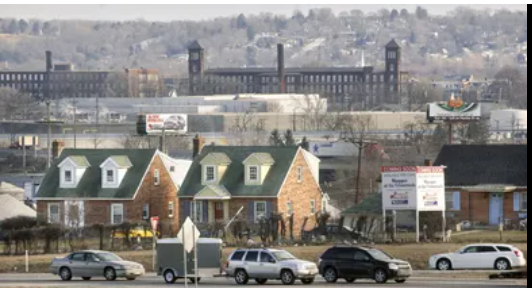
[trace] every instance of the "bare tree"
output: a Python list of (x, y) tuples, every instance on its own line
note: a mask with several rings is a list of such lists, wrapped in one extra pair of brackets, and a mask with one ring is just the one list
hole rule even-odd
[(236, 115), (233, 125), (229, 129), (229, 133), (233, 136), (229, 138), (232, 145), (243, 146), (251, 145), (254, 146), (258, 146), (265, 145), (267, 142), (268, 136), (264, 128), (264, 121), (258, 118), (256, 114), (251, 112), (244, 113), (240, 113)]
[(44, 114), (42, 107), (39, 106), (39, 102), (32, 98), (30, 94), (20, 92), (18, 90), (6, 87), (0, 87), (0, 119), (19, 120), (36, 120), (41, 119)]

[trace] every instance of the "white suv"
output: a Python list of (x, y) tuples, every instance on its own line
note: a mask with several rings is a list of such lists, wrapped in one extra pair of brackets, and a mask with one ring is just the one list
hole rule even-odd
[(262, 285), (266, 284), (268, 280), (281, 280), (284, 285), (293, 285), (297, 279), (306, 285), (310, 285), (314, 283), (315, 278), (319, 273), (318, 267), (315, 263), (299, 260), (286, 251), (265, 249), (263, 250), (237, 250), (230, 256), (226, 268), (227, 277), (234, 277), (237, 284), (242, 285), (246, 285), (250, 279), (254, 279), (258, 284)]
[(493, 269), (503, 271), (527, 266), (527, 262), (522, 251), (515, 247), (510, 245), (500, 244), (480, 244), (476, 245), (469, 245), (459, 250), (458, 252), (432, 256), (429, 263), (430, 268), (444, 271), (449, 270), (467, 270), (486, 269), (491, 270)]

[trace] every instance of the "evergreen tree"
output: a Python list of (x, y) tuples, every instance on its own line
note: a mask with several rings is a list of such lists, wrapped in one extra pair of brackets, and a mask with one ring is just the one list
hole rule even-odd
[(271, 146), (283, 147), (284, 145), (284, 143), (279, 132), (280, 131), (276, 129), (272, 131), (269, 141)]
[(18, 24), (20, 33), (26, 34), (29, 30), (29, 26), (28, 22), (23, 19), (20, 19)]
[(18, 24), (16, 20), (12, 20), (8, 28), (8, 33), (11, 34), (18, 34), (20, 32)]
[(302, 140), (301, 144), (300, 142), (300, 147), (310, 152), (310, 143), (308, 141), (307, 137), (305, 136)]
[(293, 133), (290, 129), (286, 131), (284, 137), (285, 141), (284, 142), (285, 146), (290, 146), (288, 147), (296, 146), (296, 143), (293, 134)]
[(247, 20), (244, 14), (240, 14), (237, 19), (237, 28), (240, 29), (244, 29), (248, 28), (248, 25)]
[(395, 9), (394, 8), (390, 14), (390, 21), (392, 21), (392, 22), (396, 20), (399, 16), (399, 11)]
[(39, 21), (35, 21), (33, 24), (32, 30), (32, 34), (35, 35), (41, 35), (42, 31), (41, 30), (41, 23)]

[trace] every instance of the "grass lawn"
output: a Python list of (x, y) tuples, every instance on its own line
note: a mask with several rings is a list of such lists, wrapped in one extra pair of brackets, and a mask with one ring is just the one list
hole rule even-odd
[[(464, 244), (448, 243), (450, 244), (434, 243), (428, 243), (424, 244), (385, 245), (377, 245), (376, 248), (382, 249), (397, 258), (411, 262), (415, 270), (426, 270), (430, 256), (437, 254), (458, 251)], [(319, 258), (330, 246), (312, 246), (310, 247), (295, 247), (287, 248), (287, 250), (299, 258), (318, 263)], [(0, 256), (0, 273), (24, 272), (25, 262), (24, 256)], [(150, 273), (152, 266), (152, 251), (132, 251), (130, 252), (117, 252), (118, 255), (127, 260), (138, 262), (143, 264)], [(30, 256), (30, 272), (35, 273), (47, 273), (49, 265), (54, 257), (63, 255), (38, 255), (34, 256)], [(515, 246), (521, 249), (527, 258), (528, 250), (527, 243), (515, 244)], [(224, 249), (224, 259), (235, 249)]]

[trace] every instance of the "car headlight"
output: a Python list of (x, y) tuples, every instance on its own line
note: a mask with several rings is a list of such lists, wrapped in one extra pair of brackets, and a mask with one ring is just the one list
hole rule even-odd
[(394, 263), (390, 263), (389, 265), (389, 269), (392, 270), (399, 270), (399, 266), (398, 265)]

